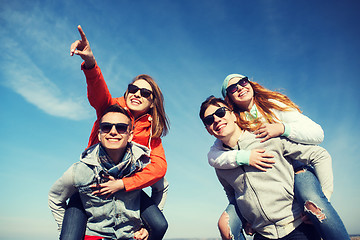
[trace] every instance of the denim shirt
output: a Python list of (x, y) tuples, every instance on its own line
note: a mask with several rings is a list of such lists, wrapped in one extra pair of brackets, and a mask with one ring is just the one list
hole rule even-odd
[[(86, 235), (95, 236), (100, 236), (112, 239), (132, 239), (135, 232), (141, 228), (140, 209), (140, 194), (141, 190), (137, 190), (129, 192), (119, 191), (107, 198), (107, 196), (98, 196), (91, 194), (95, 189), (89, 186), (106, 181), (102, 175), (103, 171), (98, 161), (99, 144), (88, 149), (83, 153), (79, 162), (73, 164), (64, 174), (61, 178), (57, 180), (50, 190), (49, 195), (49, 206), (60, 229), (64, 215), (66, 205), (66, 201), (77, 190), (80, 194), (81, 200), (88, 217)], [(147, 148), (132, 142), (130, 146), (135, 158), (143, 158), (148, 152)]]

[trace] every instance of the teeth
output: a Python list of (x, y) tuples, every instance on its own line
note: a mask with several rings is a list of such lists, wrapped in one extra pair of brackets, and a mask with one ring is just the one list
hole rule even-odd
[(118, 139), (108, 139), (108, 141), (112, 142), (116, 142), (120, 140)]
[(225, 124), (223, 124), (219, 126), (215, 129), (218, 131), (227, 125)]
[(240, 96), (242, 96), (246, 94), (246, 92), (242, 92), (241, 94), (240, 92)]
[(140, 101), (136, 99), (132, 99), (131, 102), (131, 103), (136, 104), (141, 104), (141, 102)]

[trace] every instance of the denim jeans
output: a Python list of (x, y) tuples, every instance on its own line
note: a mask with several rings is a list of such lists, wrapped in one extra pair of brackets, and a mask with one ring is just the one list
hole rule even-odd
[[(80, 240), (84, 238), (85, 234), (87, 220), (87, 216), (84, 208), (81, 201), (79, 193), (75, 193), (70, 199), (67, 207), (63, 221), (62, 227), (60, 235), (60, 240)], [(141, 218), (144, 223), (146, 228), (149, 232), (149, 240), (158, 240), (162, 239), (165, 234), (168, 227), (168, 224), (163, 214), (146, 193), (142, 190), (141, 195), (140, 212)]]
[[(320, 238), (313, 226), (306, 224), (303, 223), (294, 230), (291, 233), (284, 237), (280, 238), (282, 240), (320, 240)], [(270, 239), (263, 236), (257, 233), (256, 232), (254, 239), (255, 240), (270, 240)]]
[[(295, 182), (294, 184), (295, 198), (300, 205), (304, 207), (306, 213), (315, 227), (322, 237), (325, 240), (335, 239), (350, 240), (350, 238), (342, 221), (336, 211), (328, 200), (323, 193), (319, 182), (311, 167), (306, 167), (304, 172), (299, 173), (295, 174)], [(309, 203), (318, 210), (317, 214), (313, 214), (307, 206), (308, 202)]]
[(229, 218), (229, 225), (231, 233), (232, 239), (237, 240), (244, 240), (246, 239), (243, 233), (242, 226), (243, 226), (242, 219), (241, 221), (242, 216), (236, 205), (236, 203), (230, 203), (227, 207), (225, 211), (228, 214)]
[(69, 200), (67, 208), (66, 208), (61, 231), (60, 236), (60, 240), (79, 240), (84, 238), (85, 234), (87, 220), (87, 216), (83, 207), (80, 197), (79, 193), (77, 192)]
[[(314, 215), (306, 212), (318, 232), (324, 240), (340, 239), (351, 240), (342, 221), (336, 211), (328, 200), (323, 193), (319, 182), (311, 167), (306, 166), (304, 172), (299, 173), (295, 175), (294, 189), (296, 201), (302, 206), (304, 206), (305, 202), (309, 201), (315, 204), (321, 211), (327, 217), (321, 221)], [(229, 211), (226, 210), (229, 216), (229, 224), (231, 231), (234, 236), (234, 240), (242, 240), (240, 233), (242, 227), (240, 218), (241, 214), (236, 214), (236, 211), (232, 211), (233, 207), (229, 207)]]
[(163, 239), (168, 227), (168, 224), (164, 216), (157, 206), (156, 206), (151, 198), (143, 191), (141, 193), (141, 203), (140, 210), (141, 218), (145, 226), (145, 227), (149, 232), (149, 236), (148, 240), (159, 240)]

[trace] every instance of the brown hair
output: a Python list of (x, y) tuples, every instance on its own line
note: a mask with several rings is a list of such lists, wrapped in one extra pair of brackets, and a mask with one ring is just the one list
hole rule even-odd
[(132, 129), (132, 122), (129, 114), (124, 108), (117, 104), (113, 104), (106, 108), (102, 115), (101, 116), (100, 120), (99, 118), (99, 123), (103, 122), (102, 121), (102, 119), (107, 113), (114, 112), (120, 113), (126, 116), (129, 120), (129, 129)]
[[(290, 111), (291, 109), (295, 109), (301, 112), (298, 106), (293, 102), (285, 95), (279, 92), (269, 90), (257, 83), (249, 80), (249, 83), (253, 89), (254, 94), (253, 99), (254, 97), (254, 103), (260, 112), (264, 117), (268, 123), (275, 123), (277, 118), (271, 109), (274, 109), (282, 111)], [(225, 100), (234, 110), (237, 114), (238, 112), (241, 119), (246, 119), (245, 111), (246, 113), (248, 109), (240, 109), (226, 94)], [(276, 100), (286, 105), (284, 108), (275, 103), (271, 101), (271, 99)]]
[(205, 116), (204, 117), (205, 112), (210, 105), (221, 107), (220, 103), (222, 104), (231, 110), (235, 115), (237, 119), (237, 124), (241, 129), (249, 131), (253, 131), (257, 129), (257, 124), (258, 120), (248, 120), (240, 118), (239, 114), (233, 111), (232, 107), (225, 101), (223, 99), (214, 97), (215, 96), (209, 96), (201, 105), (199, 115), (200, 119), (203, 120)]
[[(142, 74), (135, 77), (132, 82), (133, 83), (138, 80), (142, 79), (149, 83), (152, 89), (153, 101), (153, 108), (149, 109), (149, 113), (152, 117), (153, 124), (152, 125), (152, 136), (155, 137), (161, 137), (165, 136), (168, 132), (170, 127), (168, 118), (165, 112), (164, 105), (164, 100), (163, 95), (159, 87), (152, 77), (146, 74)], [(128, 93), (127, 89), (124, 95), (126, 97)]]

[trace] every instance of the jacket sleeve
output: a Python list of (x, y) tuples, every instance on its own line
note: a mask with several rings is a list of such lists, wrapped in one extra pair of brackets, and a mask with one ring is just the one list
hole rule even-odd
[(222, 169), (230, 169), (238, 167), (240, 165), (249, 165), (250, 153), (252, 152), (249, 150), (226, 150), (222, 147), (222, 143), (221, 141), (217, 139), (211, 147), (209, 152), (208, 155), (208, 161), (211, 166), (215, 168)]
[(151, 194), (151, 198), (153, 201), (155, 205), (157, 205), (160, 210), (163, 211), (164, 207), (167, 197), (168, 190), (169, 186), (169, 184), (165, 177), (164, 177), (151, 186), (152, 190)]
[(73, 166), (71, 166), (63, 175), (63, 176), (56, 181), (51, 188), (49, 192), (48, 199), (48, 204), (58, 226), (59, 232), (61, 229), (63, 220), (65, 212), (66, 204), (67, 206), (66, 200), (70, 197), (76, 192), (76, 188), (74, 187), (73, 180)]
[(167, 164), (164, 150), (162, 145), (161, 138), (152, 138), (150, 144), (151, 149), (150, 156), (151, 162), (141, 171), (136, 173), (131, 176), (122, 179), (125, 187), (125, 191), (131, 191), (148, 187), (152, 185), (164, 177), (167, 170)]
[[(296, 110), (286, 111), (281, 111), (273, 109), (273, 111), (275, 114), (284, 125), (285, 127), (285, 131), (283, 135), (289, 139), (296, 142), (306, 144), (319, 144), (323, 141), (324, 137), (324, 133), (322, 127), (318, 124), (313, 121), (308, 117), (304, 115)], [(284, 104), (276, 102), (280, 106), (285, 106)]]
[(236, 201), (235, 192), (235, 191), (231, 185), (224, 179), (220, 176), (221, 175), (216, 171), (217, 176), (219, 181), (223, 187), (224, 190), (229, 201), (229, 203), (231, 203), (235, 205), (237, 205)]
[(299, 143), (292, 142), (282, 138), (285, 148), (284, 157), (288, 157), (294, 160), (300, 161), (304, 163), (312, 165), (314, 168), (325, 196), (326, 196), (329, 200), (333, 192), (333, 177), (332, 160), (330, 154), (323, 148), (319, 146), (298, 144)]
[(82, 70), (83, 70), (86, 77), (87, 87), (87, 94), (90, 105), (95, 108), (97, 116), (97, 118), (101, 117), (102, 113), (106, 110), (107, 107), (115, 103), (115, 101), (113, 100), (103, 76), (101, 70), (97, 64), (96, 62), (94, 67), (90, 69), (85, 69), (84, 66), (84, 62), (82, 65)]

